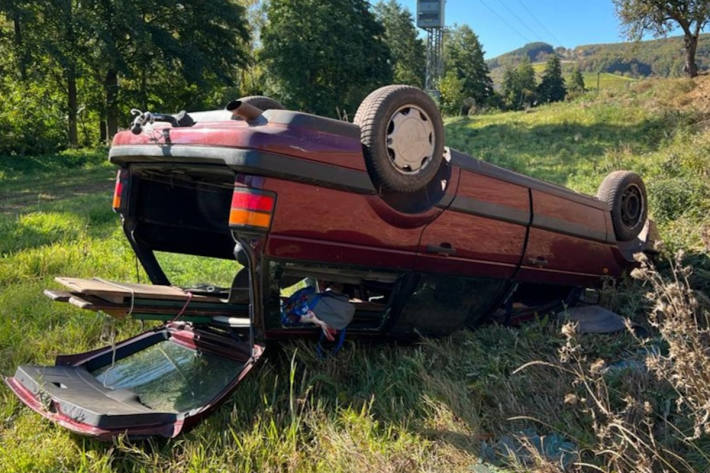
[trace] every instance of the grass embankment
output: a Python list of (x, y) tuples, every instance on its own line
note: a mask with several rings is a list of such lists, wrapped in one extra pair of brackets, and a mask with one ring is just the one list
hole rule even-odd
[[(598, 442), (589, 413), (565, 403), (565, 396), (574, 390), (574, 374), (536, 366), (515, 373), (515, 369), (532, 360), (558, 361), (557, 351), (567, 343), (558, 323), (544, 319), (520, 329), (491, 326), (412, 346), (369, 345), (349, 342), (335, 360), (317, 361), (311, 344), (296, 343), (285, 346), (244, 382), (236, 394), (215, 414), (195, 430), (173, 441), (104, 444), (73, 436), (22, 407), (5, 387), (0, 388), (0, 471), (20, 471), (488, 471), (478, 463), (482, 457), (492, 461), (500, 438), (527, 429), (542, 435), (557, 433), (576, 445), (583, 461), (592, 461)], [(650, 189), (651, 209), (668, 247), (686, 249), (696, 266), (695, 286), (708, 286), (708, 250), (701, 233), (710, 226), (709, 209), (710, 130), (706, 130), (706, 110), (695, 109), (689, 101), (703, 95), (708, 82), (703, 78), (699, 87), (688, 81), (642, 81), (623, 91), (583, 97), (574, 102), (540, 107), (527, 112), (502, 113), (447, 120), (448, 145), (505, 166), (592, 194), (608, 170), (624, 168), (642, 172)], [(52, 302), (40, 294), (56, 275), (97, 276), (120, 280), (137, 280), (136, 262), (110, 208), (112, 169), (95, 156), (67, 170), (61, 157), (50, 170), (40, 163), (20, 168), (20, 158), (0, 160), (0, 193), (3, 203), (23, 194), (19, 204), (1, 209), (0, 220), (0, 373), (7, 375), (23, 362), (50, 363), (56, 354), (76, 352), (105, 344), (105, 319), (95, 314)], [(619, 369), (605, 373), (613, 406), (620, 406), (625, 393), (649, 395), (654, 416), (668, 416), (677, 395), (669, 385), (649, 382), (650, 374)], [(629, 334), (582, 337), (579, 354), (612, 363), (639, 357), (639, 346)], [(649, 308), (637, 283), (629, 281), (606, 293), (605, 304), (637, 321), (645, 318)], [(706, 435), (690, 445), (673, 440), (673, 432), (661, 431), (662, 440), (701, 471), (707, 469), (710, 444)], [(214, 275), (218, 268), (167, 261), (186, 281)], [(129, 321), (116, 324), (120, 336), (137, 332), (139, 324)], [(680, 415), (670, 414), (682, 428), (689, 428)]]

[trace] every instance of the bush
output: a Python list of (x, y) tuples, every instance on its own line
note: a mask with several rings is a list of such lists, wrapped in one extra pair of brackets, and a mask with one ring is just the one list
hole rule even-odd
[(684, 215), (693, 216), (703, 216), (698, 214), (703, 212), (704, 202), (709, 197), (707, 187), (703, 182), (693, 178), (683, 176), (656, 180), (649, 183), (649, 206), (652, 211), (654, 218), (660, 222), (665, 222), (674, 220)]
[(2, 96), (2, 106), (0, 110), (0, 155), (12, 155), (45, 154), (55, 152), (62, 148), (67, 141), (65, 117), (62, 108), (63, 98), (60, 93), (45, 85), (29, 82), (12, 81), (9, 77), (0, 82), (0, 96)]

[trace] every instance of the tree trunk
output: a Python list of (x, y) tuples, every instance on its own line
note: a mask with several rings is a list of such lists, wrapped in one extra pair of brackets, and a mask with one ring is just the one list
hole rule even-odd
[(18, 53), (18, 63), (21, 79), (26, 81), (27, 71), (27, 66), (26, 53), (23, 46), (22, 28), (19, 7), (18, 5), (13, 13), (14, 39), (16, 50)]
[(698, 75), (698, 71), (695, 59), (698, 40), (698, 36), (696, 34), (695, 36), (686, 34), (684, 38), (684, 43), (686, 56), (684, 69), (687, 74), (690, 78), (694, 78)]
[(99, 123), (100, 140), (102, 143), (106, 143), (108, 139), (107, 136), (107, 127), (105, 117), (105, 115), (102, 111), (101, 116)]
[(71, 147), (78, 147), (77, 115), (78, 106), (77, 103), (77, 96), (76, 75), (72, 66), (67, 72), (67, 94), (68, 116), (68, 133), (69, 143)]
[(118, 88), (118, 76), (117, 71), (110, 69), (107, 73), (105, 78), (104, 87), (106, 98), (106, 137), (108, 143), (118, 131), (118, 106), (117, 102)]

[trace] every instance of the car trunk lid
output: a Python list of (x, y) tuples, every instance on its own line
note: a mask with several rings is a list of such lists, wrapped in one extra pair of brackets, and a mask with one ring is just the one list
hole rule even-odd
[(22, 402), (45, 417), (77, 433), (107, 439), (124, 433), (133, 438), (157, 435), (173, 437), (197, 424), (206, 415), (224, 401), (262, 356), (265, 347), (250, 342), (248, 337), (212, 327), (198, 328), (184, 322), (173, 322), (119, 343), (86, 353), (58, 357), (54, 366), (20, 365), (13, 377), (4, 380)]

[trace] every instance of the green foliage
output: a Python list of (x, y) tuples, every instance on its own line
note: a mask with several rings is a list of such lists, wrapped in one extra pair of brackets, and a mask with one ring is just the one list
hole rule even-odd
[[(444, 60), (447, 71), (454, 71), (458, 79), (462, 81), (462, 88), (464, 99), (472, 99), (472, 105), (482, 106), (487, 103), (493, 92), (493, 83), (489, 75), (488, 67), (483, 58), (484, 52), (476, 34), (466, 25), (462, 25), (448, 31), (445, 40)], [(463, 101), (455, 105), (459, 108), (465, 107)]]
[(584, 93), (586, 89), (584, 80), (581, 69), (578, 65), (574, 70), (570, 79), (569, 90), (571, 93), (578, 94)]
[(20, 82), (13, 80), (11, 76), (5, 76), (0, 81), (0, 95), (2, 102), (0, 109), (0, 155), (19, 155), (55, 152), (63, 147), (67, 140), (61, 93), (49, 85), (35, 82)]
[(527, 58), (531, 62), (537, 62), (544, 61), (549, 54), (554, 54), (554, 50), (551, 45), (543, 42), (534, 42), (526, 44), (522, 47), (491, 59), (487, 63), (490, 69), (514, 67)]
[(390, 50), (393, 67), (393, 82), (399, 84), (406, 84), (420, 87), (424, 86), (424, 80), (426, 61), (426, 54), (424, 42), (417, 37), (417, 33), (411, 13), (405, 8), (401, 6), (397, 0), (379, 1), (374, 7), (374, 12), (378, 21), (384, 26), (385, 32), (384, 38)]
[(560, 61), (556, 55), (551, 55), (547, 61), (545, 69), (543, 72), (541, 81), (537, 88), (538, 99), (542, 102), (555, 102), (564, 100), (567, 93), (564, 80), (562, 76)]
[(658, 36), (663, 36), (679, 26), (687, 33), (691, 33), (695, 28), (699, 32), (710, 18), (710, 4), (702, 0), (669, 0), (665, 1), (631, 0), (613, 0), (618, 16), (627, 28), (627, 34), (632, 39), (641, 39), (646, 32), (650, 32)]
[(464, 81), (458, 77), (458, 74), (453, 70), (449, 70), (439, 82), (439, 89), (441, 96), (441, 108), (444, 113), (451, 115), (462, 115), (462, 107), (466, 98), (464, 90)]
[[(38, 127), (37, 115), (44, 112), (52, 136), (37, 128), (36, 142), (29, 147), (19, 139), (14, 151), (40, 153), (67, 146), (94, 145), (100, 134), (111, 136), (132, 107), (151, 108), (166, 111), (222, 105), (226, 96), (234, 96), (238, 68), (246, 65), (249, 59), (246, 46), (248, 31), (244, 7), (232, 0), (171, 2), (166, 0), (123, 0), (110, 2), (66, 0), (54, 2), (22, 1), (0, 3), (0, 72), (3, 78), (2, 92), (19, 90), (30, 94), (22, 101), (35, 105), (36, 114), (31, 121)], [(0, 116), (11, 113), (12, 99), (0, 104)], [(18, 127), (32, 131), (22, 120), (15, 120)], [(45, 104), (51, 94), (52, 106)], [(24, 112), (29, 118), (35, 112)], [(54, 110), (61, 113), (55, 118)]]
[(391, 82), (392, 74), (389, 49), (384, 39), (384, 28), (376, 20), (365, 0), (336, 0), (326, 3), (315, 0), (271, 0), (267, 7), (268, 20), (261, 33), (263, 48), (261, 58), (265, 63), (269, 82), (266, 87), (289, 107), (329, 116), (339, 116), (344, 112), (352, 116), (362, 100), (373, 89)]
[(645, 32), (651, 32), (657, 36), (664, 36), (678, 26), (684, 32), (684, 48), (686, 56), (684, 70), (690, 77), (695, 77), (697, 73), (697, 65), (695, 61), (696, 51), (700, 32), (710, 19), (710, 2), (702, 0), (673, 0), (660, 2), (656, 1), (652, 2), (645, 0), (614, 0), (617, 13), (622, 22), (627, 26), (627, 34), (629, 38), (638, 40), (642, 38)]
[(507, 107), (516, 110), (532, 106), (536, 103), (537, 97), (537, 89), (535, 72), (530, 62), (527, 59), (522, 62), (514, 69), (510, 68), (505, 71), (502, 87), (502, 93), (504, 101)]

